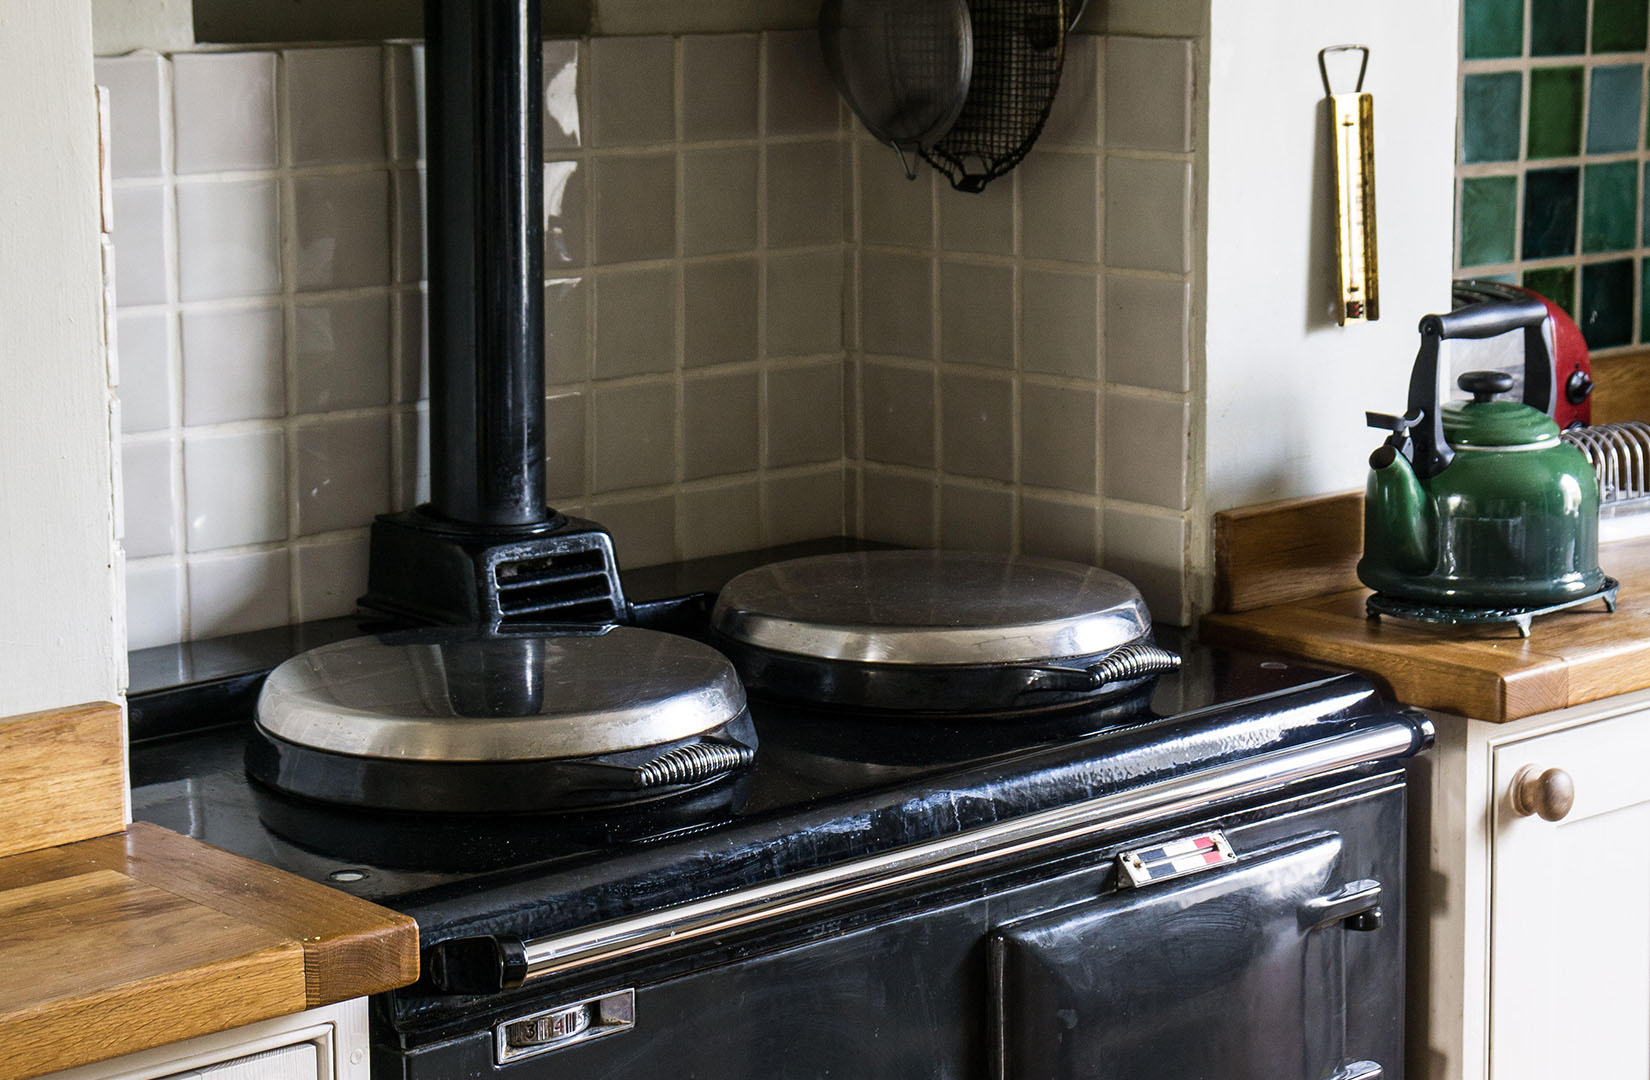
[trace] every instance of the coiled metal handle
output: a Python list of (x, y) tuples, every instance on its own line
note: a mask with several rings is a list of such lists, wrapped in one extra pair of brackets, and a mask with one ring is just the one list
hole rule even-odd
[(1124, 681), (1178, 669), (1181, 665), (1181, 657), (1153, 644), (1138, 642), (1121, 646), (1087, 668), (1096, 688), (1114, 682)]
[(754, 751), (749, 747), (706, 741), (679, 746), (643, 764), (636, 769), (633, 785), (638, 788), (648, 788), (701, 781), (746, 765), (754, 758)]

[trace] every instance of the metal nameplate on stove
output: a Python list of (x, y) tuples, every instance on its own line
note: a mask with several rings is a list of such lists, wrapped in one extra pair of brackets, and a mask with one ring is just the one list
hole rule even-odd
[(495, 1062), (499, 1065), (629, 1030), (634, 1026), (634, 989), (625, 990), (565, 1004), (500, 1023), (495, 1026)]
[(1118, 856), (1119, 888), (1135, 888), (1235, 862), (1238, 858), (1221, 831), (1212, 830), (1151, 847), (1122, 852)]

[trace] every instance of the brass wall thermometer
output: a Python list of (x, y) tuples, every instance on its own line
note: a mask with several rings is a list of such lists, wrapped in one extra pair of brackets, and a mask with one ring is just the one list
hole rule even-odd
[[(1339, 292), (1336, 312), (1338, 323), (1373, 321), (1379, 318), (1379, 299), (1375, 193), (1373, 110), (1372, 94), (1361, 92), (1370, 52), (1366, 46), (1340, 45), (1325, 48), (1318, 53), (1319, 68), (1330, 104), (1331, 134), (1336, 192), (1336, 248)], [(1362, 56), (1356, 85), (1352, 93), (1338, 93), (1332, 88), (1325, 57), (1335, 52), (1360, 52)]]

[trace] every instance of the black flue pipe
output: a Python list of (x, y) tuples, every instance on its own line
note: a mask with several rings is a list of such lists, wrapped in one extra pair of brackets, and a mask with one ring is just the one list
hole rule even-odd
[(531, 525), (546, 522), (544, 438), (541, 62), (539, 0), (426, 0), (426, 132), (431, 474), (430, 511), (450, 521), (488, 526)]

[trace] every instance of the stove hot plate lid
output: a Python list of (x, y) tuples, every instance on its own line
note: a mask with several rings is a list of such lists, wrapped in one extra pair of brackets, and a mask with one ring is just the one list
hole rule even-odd
[(929, 666), (1033, 663), (1107, 653), (1150, 632), (1150, 615), (1137, 589), (1124, 578), (1091, 566), (1043, 558), (962, 552), (884, 550), (809, 557), (770, 564), (739, 575), (721, 590), (712, 617), (714, 628), (735, 642), (778, 652), (835, 661)]
[(545, 636), (491, 637), (441, 630), (347, 640), (312, 650), (282, 664), (269, 675), (258, 702), (258, 723), (271, 735), (302, 746), (344, 755), (418, 762), (499, 762), (591, 757), (690, 738), (730, 722), (745, 712), (745, 692), (731, 664), (718, 652), (689, 638), (631, 627), (604, 627)]

